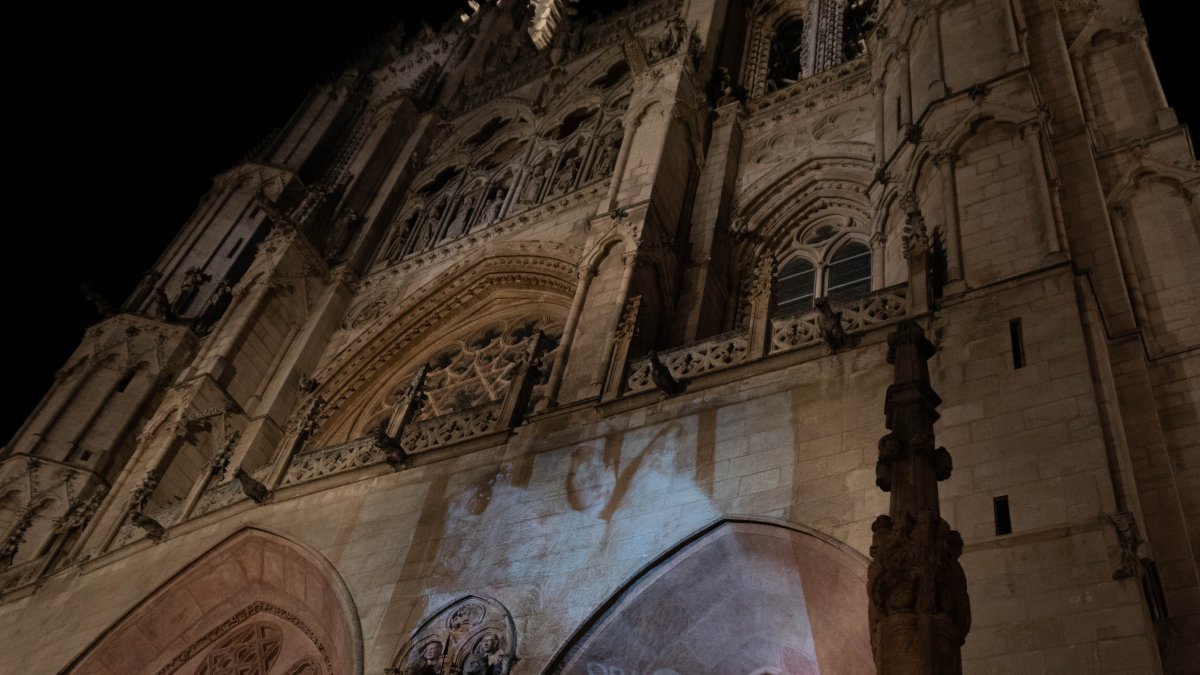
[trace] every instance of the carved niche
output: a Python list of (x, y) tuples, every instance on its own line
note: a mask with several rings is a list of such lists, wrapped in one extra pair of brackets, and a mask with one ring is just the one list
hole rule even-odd
[(453, 603), (426, 621), (413, 635), (391, 668), (385, 671), (391, 675), (508, 675), (516, 659), (516, 632), (514, 623), (508, 610), (496, 600), (478, 596), (467, 596)]

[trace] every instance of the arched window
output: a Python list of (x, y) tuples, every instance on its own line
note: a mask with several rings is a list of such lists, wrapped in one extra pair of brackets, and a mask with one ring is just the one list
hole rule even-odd
[(871, 289), (871, 252), (867, 246), (859, 242), (848, 242), (837, 250), (831, 258), (828, 266), (825, 296), (834, 302), (856, 297), (869, 293)]
[(771, 43), (767, 76), (766, 89), (768, 93), (789, 85), (801, 79), (803, 67), (803, 44), (804, 23), (802, 19), (795, 17), (783, 22), (776, 30)]
[(787, 314), (809, 310), (814, 307), (815, 283), (815, 268), (811, 262), (803, 258), (793, 258), (780, 269), (779, 276), (779, 282), (777, 288), (777, 313), (782, 314)]

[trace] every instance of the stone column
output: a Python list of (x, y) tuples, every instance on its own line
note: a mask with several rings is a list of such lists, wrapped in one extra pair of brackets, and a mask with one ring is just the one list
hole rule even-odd
[(872, 526), (871, 561), (868, 572), (869, 626), (878, 675), (961, 675), (961, 649), (971, 622), (965, 575), (958, 561), (963, 547), (962, 537), (940, 518), (938, 483), (951, 475), (951, 459), (946, 449), (936, 446), (933, 428), (941, 401), (930, 385), (928, 361), (937, 350), (914, 320), (905, 320), (889, 338), (888, 362), (894, 365), (894, 382), (887, 390), (885, 407), (887, 434), (880, 440), (876, 484), (891, 496), (889, 514), (878, 517)]

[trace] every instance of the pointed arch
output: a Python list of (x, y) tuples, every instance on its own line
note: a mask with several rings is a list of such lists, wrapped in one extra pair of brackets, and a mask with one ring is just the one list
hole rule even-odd
[(739, 672), (835, 673), (851, 675), (875, 673), (868, 634), (865, 596), (867, 561), (860, 553), (820, 533), (780, 522), (752, 519), (728, 519), (717, 522), (676, 545), (640, 571), (604, 602), (552, 659), (546, 674), (590, 675), (595, 672), (687, 673), (697, 675)]
[(166, 675), (200, 667), (210, 649), (220, 649), (248, 626), (261, 624), (302, 637), (290, 641), (278, 660), (282, 664), (311, 659), (325, 675), (360, 675), (363, 671), (362, 637), (358, 614), (348, 588), (332, 565), (317, 550), (283, 535), (250, 526), (236, 532), (181, 569), (107, 629), (62, 671), (68, 675), (146, 673)]
[[(497, 242), (483, 247), (470, 258), (450, 267), (400, 302), (388, 307), (360, 329), (356, 335), (316, 377), (323, 384), (319, 393), (328, 402), (326, 410), (332, 413), (365, 390), (374, 386), (395, 366), (428, 346), (428, 340), (452, 330), (457, 321), (494, 300), (514, 309), (530, 302), (561, 309), (564, 316), (572, 300), (577, 282), (576, 271), (581, 252), (577, 246), (540, 242)], [(353, 307), (349, 313), (353, 315), (359, 310)]]

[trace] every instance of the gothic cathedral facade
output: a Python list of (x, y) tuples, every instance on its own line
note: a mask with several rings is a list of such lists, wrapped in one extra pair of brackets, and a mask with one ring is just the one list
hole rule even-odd
[(315, 89), (273, 141), (222, 175), (131, 298), (92, 328), (0, 457), (0, 672), (89, 674), (829, 675), (910, 672), (873, 657), (878, 613), (921, 612), (921, 577), (898, 584), (883, 600), (867, 593), (873, 521), (888, 509), (888, 333), (915, 321), (935, 348), (928, 373), (943, 401), (936, 439), (954, 458), (939, 468), (942, 514), (959, 532), (972, 618), (962, 649), (963, 673), (1194, 673), (1200, 652), (1200, 166), (1159, 85), (1137, 0), (651, 0), (600, 4), (584, 0), (482, 0), (440, 29), (394, 30), (349, 69)]

